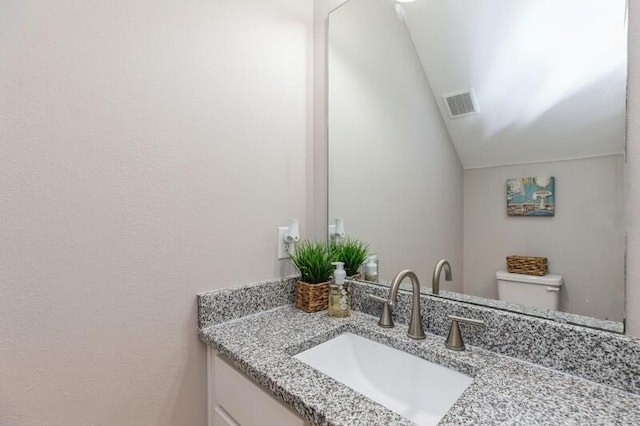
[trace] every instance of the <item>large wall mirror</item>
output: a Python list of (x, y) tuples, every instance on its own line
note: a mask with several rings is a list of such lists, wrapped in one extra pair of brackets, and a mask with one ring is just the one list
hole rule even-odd
[[(625, 245), (624, 190), (627, 41), (625, 0), (420, 0), (398, 3), (392, 0), (349, 0), (330, 14), (328, 44), (329, 222), (343, 217), (348, 235), (367, 241), (378, 256), (380, 281), (386, 282), (402, 269), (413, 269), (420, 278), (424, 292), (430, 292), (433, 270), (439, 259), (447, 258), (453, 269), (453, 281), (441, 281), (441, 295), (605, 329), (622, 332), (624, 317), (624, 265)], [(550, 274), (562, 276), (558, 313), (499, 301), (496, 271), (506, 270), (506, 257), (512, 255), (547, 257)], [(536, 179), (507, 188), (507, 179), (554, 177), (553, 198), (524, 188)], [(507, 215), (507, 200), (527, 195), (544, 215), (530, 214), (524, 200), (517, 216)]]

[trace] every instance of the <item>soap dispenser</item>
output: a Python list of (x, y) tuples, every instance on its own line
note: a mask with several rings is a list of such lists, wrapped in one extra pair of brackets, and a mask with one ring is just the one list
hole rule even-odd
[(363, 268), (364, 270), (364, 280), (372, 282), (378, 282), (378, 270), (379, 266), (378, 261), (378, 255), (372, 255), (367, 258)]
[(346, 281), (346, 273), (343, 262), (334, 262), (332, 263), (336, 268), (333, 275), (333, 279), (329, 287), (329, 299), (328, 310), (329, 316), (336, 317), (346, 317), (351, 315), (351, 309), (350, 290), (349, 285)]

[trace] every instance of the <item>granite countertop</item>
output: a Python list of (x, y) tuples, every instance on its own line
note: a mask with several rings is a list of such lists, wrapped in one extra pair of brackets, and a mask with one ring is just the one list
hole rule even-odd
[[(474, 347), (467, 346), (467, 352), (454, 352), (444, 348), (444, 338), (430, 334), (421, 342), (406, 337), (407, 325), (397, 323), (394, 329), (383, 329), (377, 326), (377, 318), (354, 310), (351, 317), (340, 319), (328, 317), (326, 311), (309, 314), (288, 305), (279, 307), (200, 329), (200, 337), (234, 365), (314, 425), (409, 425), (413, 423), (292, 357), (298, 353), (347, 331), (388, 345), (470, 375), (475, 380), (441, 421), (440, 425), (474, 425), (515, 424), (539, 425), (594, 424), (621, 425), (640, 424), (640, 395), (620, 390), (557, 371)], [(390, 369), (394, 366), (379, 366)]]
[[(489, 307), (556, 321), (562, 323), (566, 323), (576, 325), (623, 334), (624, 332), (624, 324), (619, 321), (605, 320), (587, 316), (554, 310), (535, 307), (494, 299), (440, 289), (439, 294), (433, 295), (431, 287), (422, 287), (420, 293), (437, 297)], [(371, 283), (387, 287), (391, 286), (391, 280), (382, 279), (379, 282)], [(411, 283), (405, 282), (400, 285), (400, 289), (411, 291)]]

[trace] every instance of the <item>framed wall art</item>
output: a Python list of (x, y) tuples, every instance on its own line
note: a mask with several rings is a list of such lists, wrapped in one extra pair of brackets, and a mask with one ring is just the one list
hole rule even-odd
[(555, 210), (555, 181), (554, 177), (529, 177), (527, 178), (516, 178), (507, 180), (507, 216), (554, 216)]

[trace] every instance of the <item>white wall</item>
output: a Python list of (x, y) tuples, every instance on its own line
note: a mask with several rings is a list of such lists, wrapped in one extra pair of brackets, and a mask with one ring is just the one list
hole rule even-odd
[(2, 0), (0, 8), (0, 425), (205, 425), (205, 346), (197, 339), (196, 292), (279, 276), (285, 273), (276, 259), (276, 227), (297, 216), (306, 230), (311, 147), (312, 2), (296, 0), (189, 1), (151, 0), (98, 2)]
[[(454, 282), (443, 284), (446, 289), (459, 290), (462, 282), (462, 167), (452, 146), (405, 24), (398, 18), (393, 3), (385, 0), (350, 0), (331, 16), (329, 34), (329, 160), (331, 172), (329, 176), (329, 220), (343, 216), (349, 235), (361, 238), (370, 243), (370, 250), (380, 256), (380, 277), (390, 279), (401, 270), (410, 268), (423, 278), (430, 277), (434, 265), (443, 257), (449, 259), (454, 270)], [(425, 280), (423, 286), (431, 286)]]
[[(505, 256), (512, 255), (544, 256), (549, 259), (550, 273), (562, 275), (565, 281), (560, 294), (562, 311), (621, 322), (624, 317), (624, 189), (624, 158), (620, 155), (589, 159), (464, 170), (464, 293), (497, 299), (495, 271), (506, 269)], [(532, 176), (555, 176), (556, 209), (554, 217), (509, 217), (506, 213), (506, 179)]]

